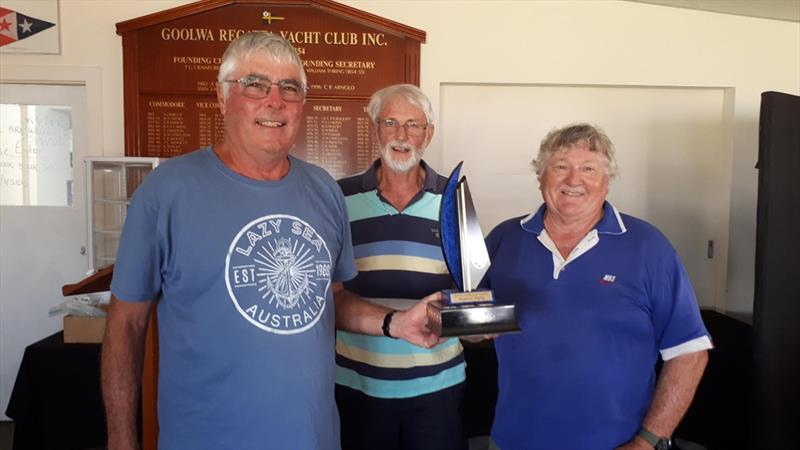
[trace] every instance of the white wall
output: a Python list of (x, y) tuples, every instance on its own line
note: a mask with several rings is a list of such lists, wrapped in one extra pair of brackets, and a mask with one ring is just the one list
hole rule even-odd
[[(441, 85), (448, 83), (616, 85), (697, 87), (721, 87), (734, 89), (733, 148), (727, 311), (752, 311), (757, 173), (754, 168), (757, 156), (760, 93), (769, 89), (800, 95), (800, 24), (618, 1), (431, 1), (391, 1), (365, 0), (343, 2), (349, 5), (427, 31), (427, 43), (422, 46), (421, 81), (439, 113)], [(103, 138), (91, 139), (87, 155), (123, 155), (122, 39), (115, 34), (115, 23), (181, 5), (187, 1), (135, 0), (65, 0), (60, 3), (62, 55), (0, 55), (0, 79), (24, 79), (27, 72), (33, 77), (57, 80), (87, 68), (101, 71), (100, 82), (87, 83), (91, 121)], [(441, 140), (435, 139), (426, 157), (435, 167), (444, 170)], [(526, 114), (524, 110), (486, 111), (496, 115)], [(530, 153), (532, 157), (541, 136), (532, 136)], [(1, 380), (4, 390), (10, 380)], [(465, 131), (475, 124), (464, 123)], [(0, 403), (0, 415), (7, 405)]]
[[(731, 192), (727, 311), (752, 312), (756, 221), (758, 122), (761, 92), (771, 90), (800, 95), (800, 24), (796, 23), (617, 1), (370, 1), (344, 1), (351, 6), (427, 31), (427, 43), (422, 46), (421, 87), (429, 94), (438, 114), (440, 89), (443, 83), (618, 85), (628, 86), (729, 87), (734, 89), (732, 188)], [(438, 168), (442, 156), (442, 142), (435, 139), (426, 157)], [(535, 154), (541, 135), (531, 138), (531, 157)], [(493, 111), (494, 114), (522, 114), (526, 111)], [(465, 131), (473, 124), (464, 124)]]
[[(725, 309), (731, 179), (732, 147), (727, 138), (731, 128), (732, 102), (725, 101), (732, 89), (700, 88), (551, 85), (474, 85), (462, 84), (444, 84), (440, 93), (439, 135), (443, 166), (448, 169), (463, 161), (483, 231), (488, 232), (502, 220), (527, 214), (542, 202), (531, 164), (531, 150), (552, 128), (579, 120), (603, 124), (603, 128), (614, 140), (621, 176), (611, 183), (608, 199), (618, 209), (654, 224), (666, 235), (681, 257), (691, 279), (700, 307)], [(708, 257), (708, 241), (715, 242), (713, 258)], [(524, 112), (520, 114), (494, 114), (505, 109)], [(475, 125), (464, 130), (466, 123)]]

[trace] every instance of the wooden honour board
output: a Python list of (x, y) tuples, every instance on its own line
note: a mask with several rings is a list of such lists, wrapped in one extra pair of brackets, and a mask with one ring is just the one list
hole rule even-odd
[(363, 170), (378, 156), (366, 109), (369, 96), (378, 89), (394, 83), (419, 84), (419, 46), (425, 39), (425, 32), (327, 0), (288, 1), (228, 0), (206, 0), (119, 23), (116, 32), (122, 36), (123, 52), (125, 133), (125, 156), (173, 157), (221, 141), (224, 128), (223, 118), (219, 111), (215, 91), (217, 74), (222, 54), (230, 41), (246, 31), (264, 31), (282, 35), (293, 43), (304, 63), (309, 87), (303, 126), (291, 154), (327, 169), (335, 179)]

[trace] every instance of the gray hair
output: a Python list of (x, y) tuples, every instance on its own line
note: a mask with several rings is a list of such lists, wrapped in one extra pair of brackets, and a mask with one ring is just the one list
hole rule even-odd
[(401, 97), (416, 107), (423, 111), (429, 124), (433, 124), (433, 112), (431, 103), (427, 96), (416, 86), (411, 84), (395, 84), (379, 90), (373, 94), (368, 105), (367, 110), (368, 115), (374, 124), (378, 119), (378, 115), (386, 102), (396, 97)]
[(575, 123), (562, 128), (551, 130), (541, 142), (537, 158), (532, 161), (537, 177), (541, 177), (550, 158), (561, 149), (569, 149), (580, 146), (586, 145), (590, 151), (599, 152), (605, 157), (607, 170), (610, 179), (614, 179), (618, 174), (618, 168), (613, 144), (606, 134), (599, 128), (586, 123)]
[(252, 57), (257, 53), (262, 53), (275, 62), (292, 64), (299, 70), (301, 82), (305, 87), (307, 80), (302, 61), (293, 47), (284, 37), (267, 32), (248, 32), (243, 34), (229, 44), (222, 57), (217, 80), (222, 86), (224, 99), (228, 99), (229, 84), (224, 82), (235, 72), (239, 63)]

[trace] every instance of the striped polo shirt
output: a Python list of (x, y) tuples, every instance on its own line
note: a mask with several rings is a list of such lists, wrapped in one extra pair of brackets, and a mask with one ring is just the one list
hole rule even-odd
[[(400, 310), (409, 308), (422, 298), (436, 291), (452, 287), (452, 281), (446, 267), (440, 244), (438, 216), (441, 198), (447, 180), (421, 161), (426, 177), (423, 188), (402, 212), (398, 212), (378, 191), (377, 170), (381, 163), (379, 158), (363, 173), (338, 181), (344, 194), (350, 221), (354, 252), (358, 274), (355, 278), (345, 283), (345, 288), (372, 302)], [(462, 348), (458, 339), (449, 339), (433, 349), (420, 348), (402, 340), (337, 331), (336, 356), (336, 383), (378, 398), (407, 398), (435, 392), (465, 381), (465, 366)]]

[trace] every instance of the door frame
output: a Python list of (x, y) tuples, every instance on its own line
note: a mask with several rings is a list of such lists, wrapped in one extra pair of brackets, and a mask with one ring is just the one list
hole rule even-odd
[[(86, 120), (85, 143), (79, 154), (85, 156), (102, 154), (103, 144), (102, 98), (101, 71), (100, 67), (67, 67), (4, 65), (0, 66), (0, 82), (10, 84), (39, 85), (70, 86), (82, 86), (85, 93)], [(76, 196), (74, 205), (81, 208), (85, 208), (85, 182), (81, 187), (77, 186), (74, 191)], [(83, 161), (74, 160), (73, 165), (73, 176), (75, 180), (82, 180), (84, 176)], [(5, 415), (6, 403), (7, 399), (0, 399), (0, 420), (9, 420)], [(7, 386), (10, 394), (11, 385), (4, 385), (9, 381), (4, 379), (3, 392)], [(83, 273), (87, 270), (88, 266), (78, 268), (78, 272)], [(85, 210), (78, 215), (85, 219)], [(5, 358), (13, 358), (13, 355), (4, 355)], [(47, 318), (46, 311), (40, 311)], [(86, 234), (84, 229), (82, 235)], [(14, 349), (5, 349), (10, 351)]]

